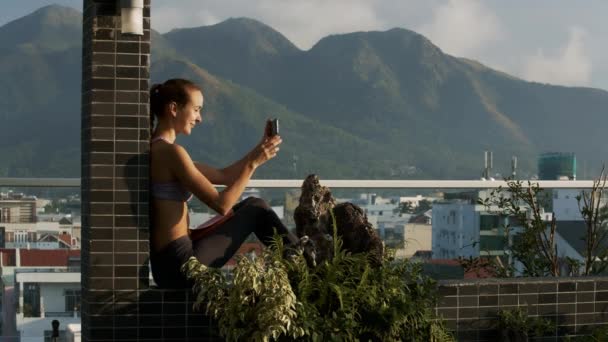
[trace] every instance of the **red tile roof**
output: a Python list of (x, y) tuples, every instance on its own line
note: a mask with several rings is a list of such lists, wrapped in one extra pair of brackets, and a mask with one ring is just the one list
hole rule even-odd
[[(490, 278), (495, 277), (494, 272), (490, 267), (481, 267), (476, 270), (470, 270), (464, 273), (464, 279)], [(433, 264), (444, 265), (456, 267), (463, 267), (457, 259), (432, 259), (426, 261), (426, 263)]]
[(241, 245), (233, 257), (226, 264), (226, 266), (230, 266), (232, 267), (236, 265), (236, 259), (235, 257), (253, 252), (255, 252), (255, 256), (260, 256), (262, 253), (264, 246), (264, 245), (258, 242), (252, 242), (250, 243), (245, 243)]
[(51, 242), (56, 241), (60, 244), (60, 248), (64, 248), (61, 244), (62, 242), (65, 246), (69, 247), (73, 246), (73, 240), (70, 234), (68, 233), (63, 233), (58, 235), (54, 234), (46, 234), (40, 237), (38, 241), (39, 242)]
[(15, 249), (10, 249), (2, 248), (1, 250), (0, 248), (0, 252), (2, 256), (2, 265), (7, 266), (14, 266), (15, 264)]
[(29, 249), (31, 250), (21, 249), (21, 267), (46, 266), (53, 266), (68, 267), (68, 257), (80, 257), (80, 250), (51, 250)]
[(72, 246), (72, 242), (71, 235), (66, 233), (67, 234), (62, 234), (58, 235), (58, 238), (69, 246)]
[[(37, 249), (20, 249), (20, 260), (21, 264), (20, 267), (67, 267), (69, 257), (79, 257), (82, 251), (78, 250), (55, 249), (51, 250)], [(0, 249), (3, 265), (16, 267), (15, 249)]]
[(461, 266), (458, 260), (456, 259), (431, 259), (427, 261), (425, 263), (442, 265), (457, 266)]

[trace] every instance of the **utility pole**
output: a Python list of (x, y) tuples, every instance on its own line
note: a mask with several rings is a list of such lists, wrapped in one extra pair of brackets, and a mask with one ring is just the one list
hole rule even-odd
[(293, 170), (294, 176), (294, 180), (297, 176), (297, 166), (298, 156), (294, 154), (292, 156)]
[(484, 151), (484, 168), (483, 177), (487, 180), (489, 180), (491, 176), (491, 171), (493, 167), (493, 152), (491, 151)]

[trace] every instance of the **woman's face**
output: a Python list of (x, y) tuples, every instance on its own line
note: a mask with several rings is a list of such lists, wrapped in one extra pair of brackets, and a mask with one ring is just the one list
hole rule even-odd
[(177, 123), (176, 131), (188, 135), (190, 135), (193, 127), (202, 121), (201, 112), (203, 105), (203, 97), (201, 91), (194, 89), (188, 90), (190, 97), (190, 101), (184, 106), (178, 110), (176, 117), (176, 125)]

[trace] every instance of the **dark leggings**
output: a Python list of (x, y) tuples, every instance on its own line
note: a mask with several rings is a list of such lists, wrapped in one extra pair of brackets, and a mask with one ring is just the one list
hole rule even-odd
[(267, 246), (271, 243), (274, 235), (274, 230), (283, 237), (283, 242), (287, 244), (295, 242), (288, 230), (276, 214), (265, 201), (259, 198), (250, 197), (234, 206), (234, 216), (219, 226), (210, 234), (198, 240), (193, 242), (193, 250), (194, 254), (200, 262), (208, 266), (217, 268), (221, 267), (228, 262), (251, 233), (254, 233), (261, 242)]
[(179, 271), (181, 267), (191, 256), (195, 256), (200, 262), (210, 267), (218, 268), (223, 266), (237, 251), (250, 234), (254, 233), (263, 244), (269, 245), (273, 239), (275, 228), (285, 244), (292, 244), (296, 242), (296, 237), (291, 233), (265, 201), (259, 198), (249, 197), (233, 207), (234, 215), (205, 236), (195, 241), (191, 240), (187, 235), (173, 241), (161, 251), (151, 254), (151, 262), (153, 278), (159, 287), (172, 288), (190, 287), (191, 285)]

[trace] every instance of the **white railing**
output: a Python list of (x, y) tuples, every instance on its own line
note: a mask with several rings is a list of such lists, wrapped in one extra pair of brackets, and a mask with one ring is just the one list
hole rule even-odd
[[(504, 181), (465, 180), (320, 180), (321, 184), (330, 188), (361, 188), (380, 189), (384, 188), (393, 189), (399, 188), (404, 189), (480, 189), (497, 188), (501, 186), (505, 187), (508, 184)], [(27, 187), (80, 187), (81, 183), (79, 178), (4, 178), (0, 177), (0, 186)], [(530, 180), (531, 184), (538, 184), (541, 188), (552, 189), (590, 189), (593, 185), (593, 181), (589, 180), (577, 181), (563, 180), (565, 181)], [(302, 184), (303, 180), (295, 179), (255, 179), (248, 182), (248, 187), (271, 188), (299, 188)], [(524, 185), (529, 181), (523, 179)]]
[(45, 311), (44, 313), (44, 317), (80, 317), (80, 312), (78, 311), (69, 311), (59, 312)]
[(12, 178), (0, 177), (0, 186), (27, 187), (81, 187), (81, 182), (80, 178)]

